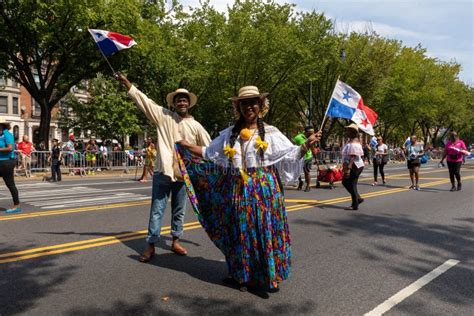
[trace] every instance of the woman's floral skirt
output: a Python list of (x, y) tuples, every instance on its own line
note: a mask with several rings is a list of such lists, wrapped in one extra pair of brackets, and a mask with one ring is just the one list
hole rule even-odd
[(287, 218), (282, 190), (279, 180), (277, 169), (273, 167), (252, 168), (247, 170), (248, 177), (245, 182), (238, 169), (223, 168), (213, 163), (192, 157), (188, 151), (178, 147), (178, 154), (181, 170), (184, 177), (190, 200), (201, 224), (214, 244), (221, 250), (225, 257), (232, 277), (241, 284), (247, 284), (272, 287), (272, 282), (285, 280), (289, 276), (291, 261), (290, 236), (287, 222)]

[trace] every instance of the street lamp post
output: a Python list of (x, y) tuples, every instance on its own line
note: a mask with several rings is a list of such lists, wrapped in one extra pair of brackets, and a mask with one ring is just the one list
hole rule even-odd
[(312, 126), (312, 111), (313, 113), (312, 105), (313, 101), (312, 96), (312, 80), (310, 80), (310, 87), (309, 96), (310, 100), (309, 105), (308, 125), (308, 126)]

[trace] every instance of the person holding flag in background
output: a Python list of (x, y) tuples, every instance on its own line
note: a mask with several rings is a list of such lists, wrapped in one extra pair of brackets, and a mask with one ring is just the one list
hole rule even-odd
[(344, 176), (342, 184), (351, 195), (352, 203), (346, 210), (358, 210), (359, 204), (364, 201), (360, 196), (357, 189), (357, 185), (359, 177), (363, 170), (365, 164), (362, 158), (364, 155), (363, 149), (360, 143), (359, 134), (360, 130), (372, 136), (375, 134), (373, 128), (378, 117), (377, 113), (364, 104), (362, 96), (350, 86), (338, 79), (329, 102), (321, 127), (323, 127), (326, 117), (342, 118), (350, 120), (354, 122), (346, 127), (346, 135), (348, 142), (344, 147), (342, 151), (343, 161), (343, 170)]
[(358, 180), (364, 168), (364, 162), (362, 158), (363, 152), (359, 137), (359, 129), (357, 125), (353, 123), (345, 127), (345, 135), (348, 141), (342, 150), (343, 166), (343, 177), (342, 184), (351, 195), (352, 203), (350, 206), (345, 208), (345, 210), (358, 210), (359, 206), (364, 200), (358, 192), (357, 188)]

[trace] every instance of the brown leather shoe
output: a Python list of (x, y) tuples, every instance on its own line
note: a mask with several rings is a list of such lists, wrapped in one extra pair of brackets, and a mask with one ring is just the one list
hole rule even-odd
[(173, 241), (171, 248), (172, 251), (177, 254), (183, 256), (187, 255), (187, 250), (183, 247), (180, 244), (177, 240), (175, 241)]
[(149, 245), (145, 250), (141, 256), (139, 257), (139, 261), (143, 263), (146, 263), (150, 261), (153, 257), (155, 253), (155, 250), (154, 245)]

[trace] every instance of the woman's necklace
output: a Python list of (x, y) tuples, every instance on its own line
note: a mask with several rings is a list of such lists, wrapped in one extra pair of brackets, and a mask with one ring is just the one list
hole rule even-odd
[[(247, 170), (246, 156), (249, 144), (251, 143), (251, 141), (255, 135), (257, 129), (254, 129), (252, 133), (248, 139), (246, 140), (241, 137), (240, 140), (241, 151), (242, 167), (240, 171), (242, 177), (245, 183), (246, 183), (249, 177)], [(243, 141), (247, 141), (246, 145)]]

